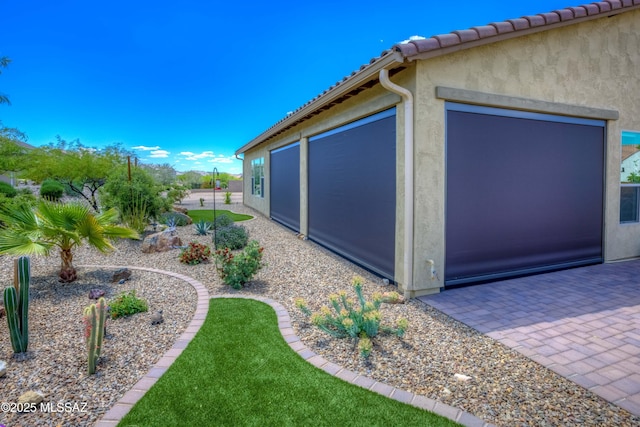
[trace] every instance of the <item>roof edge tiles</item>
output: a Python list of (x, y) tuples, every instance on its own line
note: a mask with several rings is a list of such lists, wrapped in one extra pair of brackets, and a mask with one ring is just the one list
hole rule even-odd
[(379, 71), (386, 68), (390, 70), (405, 67), (407, 63), (422, 59), (426, 59), (473, 47), (522, 36), (603, 17), (608, 17), (640, 8), (640, 0), (605, 0), (596, 2), (508, 20), (451, 32), (392, 46), (391, 49), (383, 51), (379, 57), (373, 59), (302, 106), (237, 150), (234, 154), (239, 155), (307, 119), (341, 102), (348, 97), (351, 92), (371, 86), (371, 81), (377, 81)]
[[(455, 39), (449, 34), (462, 35), (466, 30), (459, 30), (452, 33), (436, 35), (424, 40), (411, 42), (415, 48), (409, 47), (405, 44), (397, 44), (392, 48), (402, 54), (407, 61), (413, 61), (451, 52), (451, 48), (455, 47), (459, 50), (503, 40), (507, 38), (518, 37), (541, 31), (545, 31), (560, 26), (577, 23), (596, 18), (622, 13), (640, 6), (640, 0), (605, 0), (597, 2), (547, 12), (498, 22), (493, 22), (485, 26), (474, 27), (470, 28), (479, 35), (478, 39), (473, 39), (458, 37), (459, 42), (455, 44)], [(496, 29), (497, 34), (485, 31), (487, 26), (492, 26)], [(434, 41), (439, 42), (439, 47), (434, 47)], [(483, 29), (482, 33), (479, 29)]]

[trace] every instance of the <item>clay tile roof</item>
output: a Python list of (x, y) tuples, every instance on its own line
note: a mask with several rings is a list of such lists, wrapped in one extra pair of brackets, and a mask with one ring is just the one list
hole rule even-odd
[(573, 21), (577, 22), (624, 12), (633, 9), (640, 9), (640, 0), (604, 0), (579, 6), (560, 9), (550, 12), (527, 16), (451, 32), (446, 34), (435, 35), (425, 39), (414, 40), (394, 45), (391, 49), (383, 51), (379, 57), (372, 59), (355, 71), (278, 122), (262, 134), (238, 150), (237, 155), (294, 126), (298, 123), (339, 103), (343, 100), (375, 84), (378, 70), (384, 67), (391, 70), (403, 68), (406, 62), (444, 54), (457, 49), (462, 49), (535, 32), (546, 30), (558, 25), (567, 25)]
[(502, 21), (504, 22), (499, 22), (488, 24), (495, 27), (499, 34), (507, 33), (512, 32), (515, 30), (513, 26), (510, 22)]
[(439, 41), (439, 43), (442, 48), (450, 46), (459, 44), (461, 43), (461, 39), (460, 38), (457, 34), (453, 33), (447, 33), (449, 34), (436, 35), (432, 37)]
[(573, 12), (574, 18), (586, 17), (588, 14), (586, 8), (583, 6), (579, 6), (577, 7), (573, 7), (567, 8)]
[(459, 38), (462, 43), (468, 42), (469, 41), (478, 40), (480, 37), (479, 33), (474, 29), (473, 28), (471, 29), (464, 30), (458, 31), (454, 31), (454, 32)]
[(548, 13), (544, 13), (537, 15), (541, 17), (542, 17), (547, 25), (555, 23), (560, 22), (560, 16), (558, 13), (554, 12), (550, 12)]
[(498, 34), (496, 27), (491, 25), (486, 25), (484, 26), (477, 26), (472, 28), (478, 33), (478, 34), (480, 38), (486, 38), (494, 36)]
[(612, 7), (609, 3), (605, 2), (597, 2), (593, 4), (596, 5), (597, 5), (601, 13), (602, 12), (606, 12), (611, 10), (612, 8)]
[(527, 19), (523, 18), (519, 18), (515, 19), (512, 19), (506, 20), (511, 23), (516, 31), (522, 30), (526, 29), (530, 27), (529, 22)]
[[(402, 45), (396, 45), (393, 49), (403, 54), (407, 59), (440, 48), (445, 48), (480, 40), (484, 40), (488, 43), (492, 37), (512, 33), (514, 37), (521, 31), (536, 29), (544, 30), (546, 26), (568, 21), (600, 15), (621, 9), (640, 5), (640, 0), (606, 0), (573, 7), (569, 7), (549, 12), (496, 22), (483, 26), (479, 26), (466, 30), (460, 30), (445, 34), (437, 35), (422, 41), (407, 48)], [(438, 42), (428, 42), (433, 39)]]
[(544, 18), (540, 15), (535, 15), (531, 16), (526, 16), (522, 18), (526, 19), (529, 23), (529, 25), (532, 29), (534, 27), (543, 26), (547, 24)]

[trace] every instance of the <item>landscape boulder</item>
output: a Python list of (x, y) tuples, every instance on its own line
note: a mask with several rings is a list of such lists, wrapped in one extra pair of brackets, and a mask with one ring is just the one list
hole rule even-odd
[(179, 225), (184, 224), (189, 225), (193, 223), (193, 222), (192, 218), (188, 216), (185, 212), (178, 211), (174, 211), (169, 215), (176, 217), (176, 219)]
[(126, 268), (122, 268), (115, 271), (112, 276), (111, 282), (114, 283), (120, 282), (123, 280), (125, 281), (130, 279), (131, 275), (131, 271)]
[(163, 231), (149, 235), (143, 240), (141, 251), (145, 253), (165, 252), (171, 249), (182, 246), (182, 240), (177, 236), (172, 235), (171, 230), (165, 230)]
[(89, 299), (96, 300), (105, 295), (105, 291), (101, 289), (91, 289), (89, 292), (89, 296), (88, 294)]
[(34, 391), (27, 391), (18, 398), (18, 404), (38, 404), (44, 400), (44, 395), (41, 393)]

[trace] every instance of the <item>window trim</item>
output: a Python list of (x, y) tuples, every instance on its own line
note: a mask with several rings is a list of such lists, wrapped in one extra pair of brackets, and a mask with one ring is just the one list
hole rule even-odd
[[(251, 160), (251, 194), (257, 197), (264, 198), (264, 183), (265, 179), (264, 174), (264, 157), (258, 157)], [(258, 177), (259, 179), (259, 183), (255, 182)]]
[[(629, 183), (620, 181), (620, 189), (619, 222), (621, 225), (630, 224), (636, 224), (640, 223), (640, 194), (638, 194), (640, 187), (640, 183)], [(622, 188), (636, 188), (636, 202), (634, 219), (622, 221)], [(620, 135), (620, 149), (622, 154), (622, 147), (625, 145), (631, 145), (629, 144), (623, 144), (624, 134), (635, 134), (640, 140), (640, 131), (634, 130), (630, 130), (622, 129)], [(620, 158), (620, 172), (622, 172), (622, 167), (624, 159)]]

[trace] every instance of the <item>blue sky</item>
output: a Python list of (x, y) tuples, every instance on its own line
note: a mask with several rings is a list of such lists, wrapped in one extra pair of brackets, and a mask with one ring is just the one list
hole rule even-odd
[(178, 1), (117, 0), (105, 1), (69, 0), (1, 0), (2, 30), (0, 34), (0, 56), (11, 57), (12, 63), (0, 74), (0, 93), (7, 94), (13, 105), (0, 105), (0, 119), (6, 127), (15, 127), (27, 134), (30, 145), (48, 144), (59, 136), (68, 141), (79, 139), (82, 144), (97, 148), (117, 142), (134, 151), (144, 163), (168, 163), (180, 171), (197, 170), (241, 173), (241, 162), (234, 158), (235, 150), (320, 93), (388, 48), (414, 35), (428, 36), (586, 3), (568, 0), (459, 0), (455, 2), (319, 1)]

